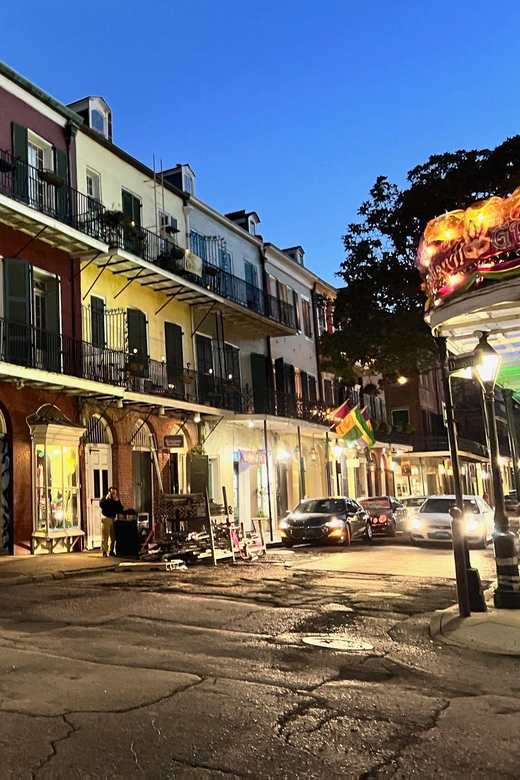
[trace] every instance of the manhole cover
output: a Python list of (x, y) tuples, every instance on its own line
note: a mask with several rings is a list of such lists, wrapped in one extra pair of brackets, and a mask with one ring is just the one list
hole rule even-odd
[(373, 650), (375, 648), (371, 644), (348, 638), (341, 637), (327, 636), (311, 636), (303, 637), (302, 641), (307, 644), (328, 649), (344, 651), (357, 652)]

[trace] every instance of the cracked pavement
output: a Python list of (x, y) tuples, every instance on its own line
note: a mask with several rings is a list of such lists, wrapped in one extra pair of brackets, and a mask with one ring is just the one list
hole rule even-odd
[[(391, 544), (379, 547), (388, 563), (385, 572), (363, 571), (371, 550), (335, 551), (298, 548), (294, 554), (272, 553), (267, 562), (192, 568), (187, 572), (102, 573), (73, 579), (24, 584), (8, 588), (0, 607), (0, 742), (5, 780), (170, 779), (269, 778), (384, 780), (388, 778), (469, 778), (476, 780), (519, 777), (520, 660), (435, 644), (427, 634), (431, 611), (454, 603), (454, 586), (450, 578), (391, 574), (404, 548)], [(301, 637), (314, 634), (339, 635), (373, 645), (369, 652), (338, 652), (304, 644)], [(493, 573), (484, 563), (483, 578)]]

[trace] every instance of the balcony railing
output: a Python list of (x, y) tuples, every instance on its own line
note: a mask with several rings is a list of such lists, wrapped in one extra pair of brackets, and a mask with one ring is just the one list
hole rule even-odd
[(246, 385), (242, 395), (243, 399), (243, 412), (251, 414), (268, 414), (281, 417), (285, 417), (313, 422), (330, 426), (331, 422), (327, 417), (328, 409), (324, 403), (297, 395), (269, 389), (268, 391), (260, 396), (254, 392), (253, 388)]
[(221, 237), (204, 236), (192, 230), (190, 237), (190, 250), (202, 260), (202, 277), (181, 270), (181, 275), (188, 276), (195, 282), (232, 301), (294, 329), (296, 328), (296, 318), (294, 306), (278, 299), (255, 285), (230, 273), (226, 267), (230, 262), (230, 255), (225, 249), (224, 241)]
[(177, 245), (175, 238), (159, 236), (145, 228), (130, 223), (121, 212), (107, 210), (100, 202), (72, 188), (53, 171), (38, 169), (13, 157), (9, 152), (0, 150), (0, 193), (29, 206), (115, 248), (123, 249), (147, 261), (181, 276), (202, 287), (295, 330), (296, 322), (294, 307), (265, 292), (261, 289), (232, 274), (223, 267), (222, 239), (201, 236), (198, 241), (191, 239), (193, 251), (196, 255), (202, 254), (202, 277), (185, 267), (185, 251)]
[(10, 153), (0, 150), (0, 193), (27, 205), (36, 210), (69, 225), (94, 238), (104, 241), (105, 231), (103, 215), (106, 210), (99, 202), (68, 186), (66, 182), (52, 171), (42, 170), (29, 165), (13, 157)]

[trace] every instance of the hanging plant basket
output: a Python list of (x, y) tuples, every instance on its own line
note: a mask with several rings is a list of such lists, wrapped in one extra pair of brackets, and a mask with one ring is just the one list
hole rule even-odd
[(220, 274), (220, 270), (218, 267), (211, 265), (207, 265), (205, 268), (205, 274), (211, 277), (215, 277)]
[(38, 174), (39, 178), (47, 183), (52, 185), (58, 189), (60, 189), (66, 184), (65, 180), (54, 171), (47, 169), (39, 169)]
[(13, 164), (6, 160), (0, 159), (0, 173), (6, 173), (10, 172), (13, 168)]
[(238, 392), (238, 388), (234, 385), (230, 384), (231, 385), (224, 385), (224, 392), (231, 395)]
[(194, 378), (191, 376), (184, 374), (179, 376), (179, 381), (183, 383), (183, 384), (190, 385), (194, 382)]
[(364, 386), (363, 385), (362, 391), (364, 395), (372, 396), (376, 396), (378, 393), (378, 389), (376, 385), (372, 383), (369, 383)]

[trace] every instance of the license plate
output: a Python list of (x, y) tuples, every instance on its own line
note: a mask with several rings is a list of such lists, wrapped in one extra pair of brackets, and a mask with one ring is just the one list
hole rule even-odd
[(436, 532), (435, 537), (441, 539), (450, 539), (451, 537), (450, 533), (448, 532)]

